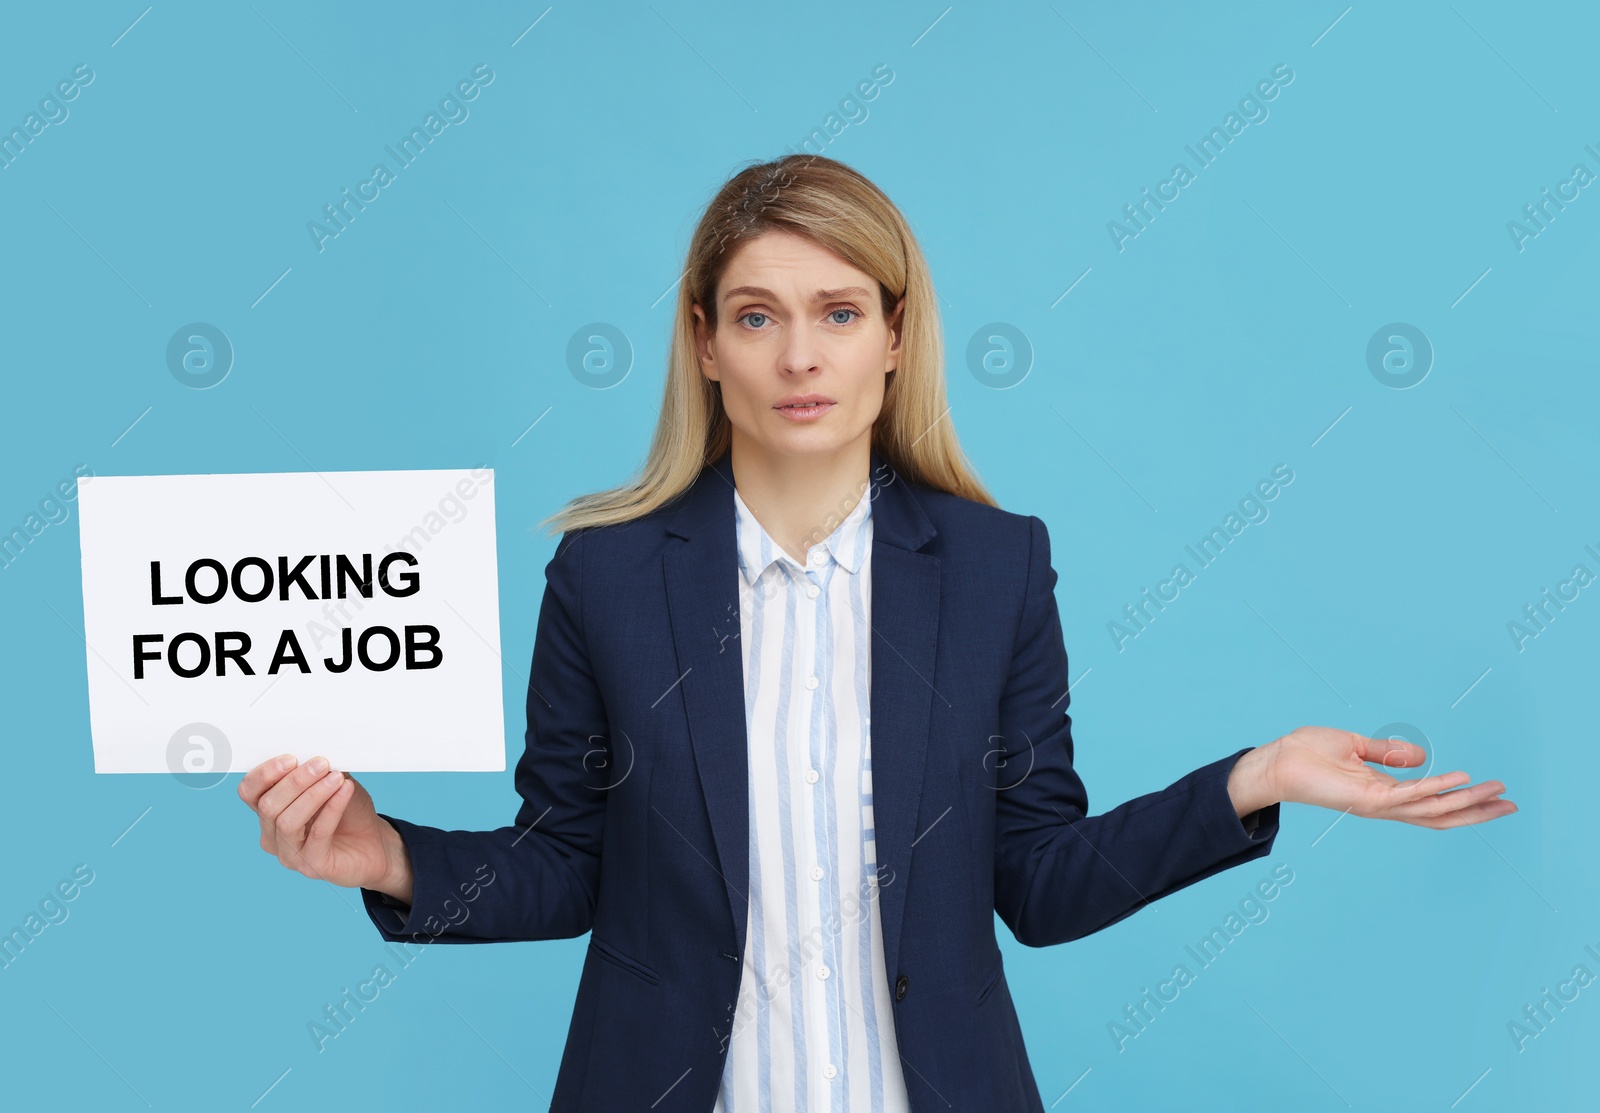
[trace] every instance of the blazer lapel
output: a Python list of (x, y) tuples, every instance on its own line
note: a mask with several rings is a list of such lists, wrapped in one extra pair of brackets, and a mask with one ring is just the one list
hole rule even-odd
[(745, 944), (749, 872), (747, 735), (740, 628), (740, 603), (731, 454), (726, 454), (715, 464), (708, 466), (684, 495), (666, 528), (684, 541), (668, 546), (662, 558), (679, 676), (698, 773), (705, 797), (715, 848), (695, 848), (719, 872), (726, 886), (741, 955)]
[[(896, 970), (914, 830), (921, 793), (932, 704), (939, 617), (940, 571), (938, 558), (920, 551), (937, 533), (909, 486), (874, 449), (867, 497), (873, 499), (871, 738), (875, 848), (880, 870), (879, 905), (889, 976)], [(737, 639), (740, 618), (731, 454), (706, 467), (670, 516), (666, 529), (684, 542), (667, 548), (663, 563), (677, 664), (697, 768), (706, 801), (715, 847), (715, 866), (725, 883), (741, 954), (744, 948), (748, 914), (748, 738), (744, 702), (743, 651)]]
[(937, 533), (904, 477), (899, 476), (875, 451), (872, 472), (873, 522), (870, 724), (875, 852), (880, 871), (878, 894), (887, 972), (892, 985), (896, 975), (913, 843), (921, 832), (914, 831), (921, 795), (933, 698), (941, 590), (940, 560), (921, 550)]

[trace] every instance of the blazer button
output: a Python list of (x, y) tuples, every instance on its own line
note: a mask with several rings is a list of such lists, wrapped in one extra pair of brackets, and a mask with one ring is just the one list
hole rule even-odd
[(902, 1001), (906, 997), (909, 986), (909, 977), (902, 975), (898, 977), (895, 986), (895, 997), (896, 1001)]

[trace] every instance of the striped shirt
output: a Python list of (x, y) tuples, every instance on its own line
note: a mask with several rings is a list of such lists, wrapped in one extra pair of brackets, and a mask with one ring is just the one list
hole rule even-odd
[(795, 561), (769, 535), (734, 491), (748, 751), (750, 890), (742, 977), (716, 1113), (758, 1113), (787, 1109), (824, 1113), (907, 1113), (909, 1105), (899, 1061), (878, 904), (870, 760), (870, 716), (872, 499), (865, 493), (829, 538), (810, 547), (805, 565)]

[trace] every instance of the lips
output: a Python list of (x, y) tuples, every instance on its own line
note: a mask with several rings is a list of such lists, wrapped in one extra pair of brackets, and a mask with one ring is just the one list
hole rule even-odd
[(835, 400), (827, 396), (816, 393), (792, 395), (781, 400), (774, 408), (778, 409), (809, 408), (819, 405), (833, 405)]

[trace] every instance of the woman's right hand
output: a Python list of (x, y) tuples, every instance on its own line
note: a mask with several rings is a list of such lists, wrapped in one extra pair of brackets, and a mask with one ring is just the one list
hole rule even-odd
[(326, 758), (318, 757), (299, 765), (293, 755), (285, 754), (257, 765), (240, 781), (238, 794), (256, 813), (260, 822), (260, 847), (290, 869), (346, 887), (362, 887), (384, 892), (409, 905), (412, 898), (411, 864), (403, 841), (392, 825), (377, 815), (369, 793), (351, 776), (331, 769)]

